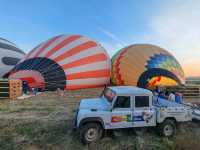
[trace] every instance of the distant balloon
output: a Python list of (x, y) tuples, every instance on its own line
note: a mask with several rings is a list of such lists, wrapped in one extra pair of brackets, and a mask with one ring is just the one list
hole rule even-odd
[(111, 78), (113, 83), (117, 85), (132, 85), (142, 87), (154, 87), (158, 85), (166, 85), (168, 86), (180, 84), (184, 84), (185, 80), (184, 74), (183, 70), (181, 66), (178, 62), (170, 53), (163, 49), (159, 47), (153, 45), (145, 44), (135, 44), (137, 45), (132, 45), (124, 48), (122, 49), (113, 56), (112, 61), (112, 76)]
[(0, 61), (1, 59), (0, 64), (0, 76), (1, 78), (6, 76), (9, 71), (17, 64), (20, 60), (21, 59), (25, 56), (25, 53), (21, 50), (14, 44), (7, 40), (2, 38), (0, 38)]
[(94, 87), (103, 86), (110, 82), (110, 70), (111, 64), (110, 59), (107, 53), (103, 47), (99, 44), (92, 40), (86, 37), (78, 35), (60, 35), (52, 38), (40, 44), (27, 54), (26, 57), (17, 64), (10, 75), (9, 78), (21, 79), (27, 81), (29, 86), (38, 87), (40, 86), (47, 89), (52, 90), (59, 88), (64, 89), (77, 89)]

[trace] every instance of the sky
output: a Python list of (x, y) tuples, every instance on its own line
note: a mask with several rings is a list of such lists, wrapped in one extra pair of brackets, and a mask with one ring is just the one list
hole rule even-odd
[(122, 48), (131, 44), (142, 43), (154, 44), (167, 50), (175, 56), (182, 66), (187, 77), (188, 76), (200, 76), (200, 0), (0, 0), (0, 36), (9, 40), (17, 45), (27, 53), (32, 49), (42, 42), (56, 35), (63, 34), (80, 34), (91, 38), (99, 42), (109, 53), (110, 57)]

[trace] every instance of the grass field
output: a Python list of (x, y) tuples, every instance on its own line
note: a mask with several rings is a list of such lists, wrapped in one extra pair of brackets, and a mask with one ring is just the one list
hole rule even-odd
[(75, 109), (78, 103), (81, 98), (94, 97), (98, 96), (101, 92), (102, 89), (92, 89), (88, 90), (70, 91), (64, 93), (63, 97), (58, 96), (57, 92), (46, 92), (36, 96), (23, 100), (18, 100), (14, 101), (4, 100), (0, 101), (0, 150), (77, 150), (81, 149), (86, 150), (90, 149), (93, 150), (135, 150), (133, 149), (142, 150), (158, 150), (156, 149), (166, 150), (170, 149), (175, 150), (200, 150), (200, 124), (191, 122), (181, 125), (180, 126), (175, 137), (170, 139), (161, 137), (157, 135), (155, 129), (151, 129), (144, 133), (137, 134), (133, 131), (123, 132), (123, 134), (119, 136), (108, 135), (100, 141), (100, 142), (85, 146), (80, 143), (78, 135), (72, 131), (72, 121)]

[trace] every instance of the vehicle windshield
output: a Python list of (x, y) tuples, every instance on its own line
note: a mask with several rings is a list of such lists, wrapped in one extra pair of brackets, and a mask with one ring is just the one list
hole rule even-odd
[(101, 95), (107, 99), (109, 101), (107, 102), (112, 102), (112, 101), (116, 94), (114, 91), (109, 88), (105, 88)]

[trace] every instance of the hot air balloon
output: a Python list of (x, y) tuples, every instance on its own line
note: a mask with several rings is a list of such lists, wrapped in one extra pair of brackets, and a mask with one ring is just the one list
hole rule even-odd
[(6, 77), (8, 72), (13, 68), (14, 68), (14, 67), (20, 60), (21, 59), (25, 56), (25, 53), (20, 49), (13, 43), (5, 39), (1, 38), (0, 39), (0, 61), (1, 59), (0, 64), (0, 77), (3, 78), (1, 77)]
[(11, 72), (9, 78), (14, 79), (18, 79), (25, 80), (29, 86), (34, 87), (40, 87), (44, 88), (48, 90), (54, 90), (58, 88), (63, 89), (77, 89), (94, 87), (103, 86), (110, 82), (110, 72), (111, 62), (107, 53), (104, 48), (93, 40), (84, 36), (78, 35), (58, 35), (40, 44), (28, 53), (25, 58), (20, 61)]
[(131, 45), (122, 49), (115, 54), (112, 58), (112, 75), (111, 79), (114, 84), (119, 85), (130, 85), (137, 86), (145, 88), (150, 88), (161, 85), (166, 86), (172, 86), (180, 84), (184, 84), (185, 80), (184, 74), (183, 70), (181, 66), (178, 62), (170, 53), (163, 49), (159, 47), (153, 45), (147, 44), (138, 44), (134, 45)]

